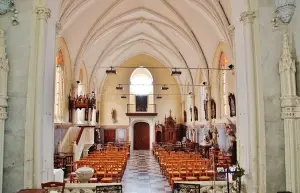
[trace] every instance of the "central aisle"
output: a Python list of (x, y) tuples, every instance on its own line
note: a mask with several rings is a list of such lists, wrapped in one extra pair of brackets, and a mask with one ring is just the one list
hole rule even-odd
[(128, 160), (126, 169), (122, 180), (123, 190), (124, 193), (171, 193), (172, 191), (167, 181), (161, 173), (158, 163), (153, 155), (151, 151), (144, 151), (139, 150), (139, 151), (130, 151), (130, 157)]

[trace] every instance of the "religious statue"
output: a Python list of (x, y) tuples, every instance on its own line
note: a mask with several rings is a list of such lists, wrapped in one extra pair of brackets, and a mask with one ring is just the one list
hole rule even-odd
[(214, 100), (212, 98), (211, 101), (211, 117), (212, 119), (216, 119), (216, 104)]
[(118, 122), (117, 121), (116, 116), (116, 110), (114, 109), (113, 108), (111, 114), (113, 122), (114, 123)]
[(190, 107), (190, 120), (192, 123), (192, 107)]
[(204, 108), (205, 116), (205, 120), (208, 121), (208, 107), (207, 109), (208, 100), (204, 100)]
[(194, 108), (194, 115), (195, 121), (198, 121), (198, 110), (196, 106)]
[(236, 116), (236, 110), (235, 99), (235, 95), (232, 93), (230, 93), (228, 97), (228, 99), (230, 110), (230, 117), (232, 117)]
[(212, 135), (212, 139), (211, 140), (214, 147), (218, 147), (218, 135), (219, 137), (217, 129), (215, 126), (213, 126), (211, 134)]

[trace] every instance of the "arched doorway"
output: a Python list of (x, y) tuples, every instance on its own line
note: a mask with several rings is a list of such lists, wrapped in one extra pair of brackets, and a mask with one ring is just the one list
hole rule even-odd
[(144, 122), (139, 122), (134, 124), (134, 150), (149, 150), (150, 142), (149, 133), (150, 127), (148, 123)]

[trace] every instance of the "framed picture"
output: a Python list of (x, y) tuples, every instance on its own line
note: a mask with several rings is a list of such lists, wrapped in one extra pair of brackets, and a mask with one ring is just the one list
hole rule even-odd
[(235, 99), (235, 95), (233, 93), (229, 93), (228, 99), (230, 110), (230, 117), (232, 117), (236, 116), (236, 108)]

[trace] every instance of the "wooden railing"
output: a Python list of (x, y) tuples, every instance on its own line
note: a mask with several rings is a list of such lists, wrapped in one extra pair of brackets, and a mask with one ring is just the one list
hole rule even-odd
[(81, 138), (84, 128), (85, 127), (79, 127), (81, 128), (77, 138), (76, 141), (77, 146)]

